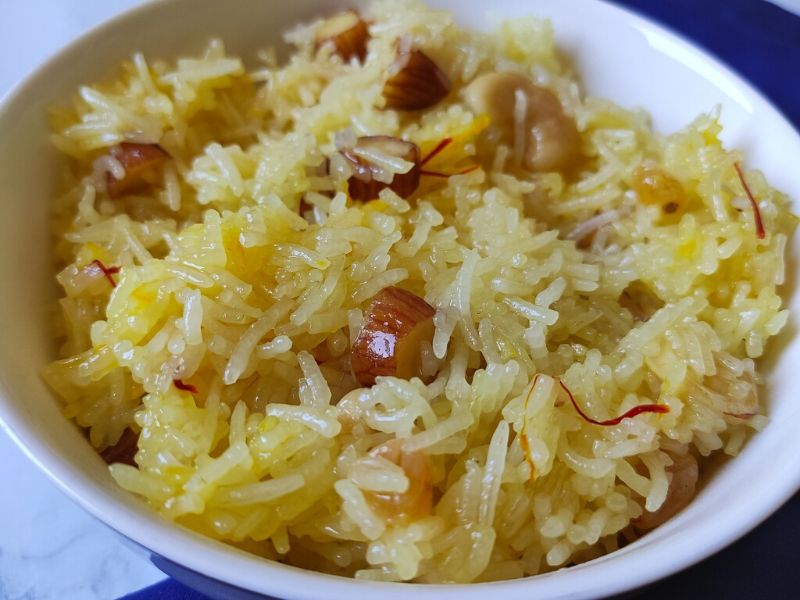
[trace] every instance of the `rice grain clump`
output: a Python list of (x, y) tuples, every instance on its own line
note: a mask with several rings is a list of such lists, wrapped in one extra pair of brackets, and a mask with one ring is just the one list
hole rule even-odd
[(488, 581), (537, 574), (604, 555), (658, 525), (688, 504), (711, 454), (736, 455), (751, 432), (767, 424), (755, 361), (788, 318), (776, 289), (784, 282), (784, 249), (795, 224), (785, 197), (719, 142), (719, 116), (712, 111), (667, 138), (652, 132), (646, 114), (584, 95), (557, 55), (550, 23), (530, 18), (504, 23), (491, 35), (458, 28), (449, 14), (409, 2), (379, 1), (365, 11), (298, 27), (286, 36), (296, 48), (284, 65), (265, 51), (255, 67), (226, 54), (221, 40), (212, 41), (201, 56), (167, 63), (134, 55), (115, 81), (80, 88), (71, 109), (53, 111), (54, 144), (71, 158), (68, 191), (54, 203), (55, 253), (59, 265), (61, 357), (44, 374), (72, 418), (109, 463), (114, 479), (168, 519), (264, 557), (312, 569), (365, 579), (428, 582)]

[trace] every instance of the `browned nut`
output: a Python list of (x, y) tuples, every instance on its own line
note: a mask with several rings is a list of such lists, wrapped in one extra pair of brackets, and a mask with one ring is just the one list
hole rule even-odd
[(431, 467), (427, 458), (423, 452), (419, 451), (408, 453), (402, 450), (403, 439), (395, 438), (371, 450), (369, 455), (387, 459), (401, 467), (409, 479), (409, 486), (405, 493), (380, 493), (372, 492), (367, 496), (374, 508), (391, 523), (420, 519), (429, 515), (433, 508), (433, 491)]
[(502, 72), (481, 75), (471, 82), (464, 90), (465, 102), (473, 112), (490, 116), (493, 127), (501, 133), (503, 141), (522, 150), (521, 162), (531, 171), (553, 171), (567, 169), (580, 159), (580, 135), (574, 120), (564, 112), (559, 99), (552, 91), (534, 84), (528, 77), (514, 73)]
[[(400, 196), (406, 198), (416, 190), (419, 184), (420, 174), (420, 150), (414, 143), (390, 136), (366, 136), (357, 139), (354, 147), (343, 150), (342, 154), (351, 164), (354, 173), (348, 181), (348, 191), (351, 198), (361, 201), (367, 201), (377, 198), (380, 191), (388, 187)], [(376, 177), (382, 168), (371, 161), (367, 155), (372, 152), (391, 158), (401, 159), (413, 164), (412, 168), (405, 173), (394, 173), (391, 182), (379, 181)]]
[(685, 508), (695, 496), (699, 473), (698, 462), (692, 454), (688, 453), (684, 455), (671, 454), (674, 463), (666, 469), (672, 475), (666, 498), (660, 508), (654, 512), (645, 512), (632, 523), (640, 531), (649, 530), (659, 526)]
[(111, 148), (109, 152), (111, 156), (119, 162), (126, 172), (122, 179), (117, 179), (108, 171), (106, 175), (107, 192), (111, 198), (116, 198), (124, 194), (137, 191), (146, 186), (145, 174), (169, 158), (169, 154), (157, 144), (145, 144), (124, 142)]
[(438, 66), (425, 54), (421, 50), (400, 51), (396, 59), (389, 68), (389, 77), (385, 82), (382, 94), (386, 102), (385, 108), (410, 111), (428, 108), (436, 104), (447, 96), (451, 87), (448, 79)]
[(434, 308), (417, 295), (397, 287), (386, 287), (374, 297), (358, 336), (351, 349), (351, 366), (354, 377), (362, 386), (374, 385), (376, 376), (393, 376), (406, 379), (421, 375), (421, 345), (423, 341), (432, 341), (434, 329), (433, 322)]
[(315, 47), (318, 51), (322, 47), (329, 44), (333, 47), (334, 52), (346, 62), (355, 57), (363, 64), (367, 53), (367, 43), (370, 38), (366, 24), (355, 11), (348, 11), (333, 16), (323, 22), (315, 32)]

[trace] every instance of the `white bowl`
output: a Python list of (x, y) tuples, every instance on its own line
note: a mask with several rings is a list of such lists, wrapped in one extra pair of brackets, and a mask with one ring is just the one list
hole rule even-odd
[[(46, 308), (54, 297), (47, 210), (60, 182), (60, 159), (47, 140), (46, 108), (67, 102), (79, 84), (112, 76), (119, 62), (138, 49), (150, 56), (167, 58), (199, 50), (211, 35), (221, 35), (232, 52), (251, 58), (257, 48), (277, 43), (282, 30), (295, 22), (360, 2), (313, 0), (270, 2), (262, 0), (166, 0), (144, 5), (92, 31), (56, 55), (7, 98), (0, 109), (0, 285), (5, 292), (0, 320), (0, 419), (29, 457), (81, 506), (125, 536), (158, 556), (154, 560), (174, 576), (219, 598), (258, 597), (242, 590), (288, 598), (342, 599), (356, 597), (404, 598), (412, 591), (408, 585), (369, 583), (319, 574), (263, 560), (164, 521), (113, 483), (104, 464), (73, 425), (61, 416), (57, 404), (39, 379), (39, 369), (53, 355)], [(721, 104), (725, 143), (745, 149), (747, 165), (763, 169), (772, 184), (795, 198), (795, 212), (800, 212), (800, 170), (794, 165), (800, 153), (800, 138), (786, 120), (755, 90), (714, 59), (660, 27), (622, 9), (592, 0), (507, 0), (488, 9), (482, 0), (431, 0), (431, 4), (452, 9), (463, 24), (479, 28), (490, 26), (497, 18), (533, 13), (553, 19), (560, 47), (572, 57), (588, 92), (608, 97), (625, 106), (644, 106), (652, 113), (656, 128), (665, 132), (680, 128), (701, 112)], [(684, 512), (651, 534), (624, 549), (586, 564), (529, 579), (464, 586), (413, 586), (416, 598), (469, 600), (500, 595), (507, 600), (599, 597), (634, 589), (689, 566), (737, 539), (777, 509), (800, 486), (800, 439), (795, 430), (800, 418), (800, 380), (792, 371), (800, 358), (800, 340), (796, 332), (800, 298), (791, 294), (792, 321), (776, 344), (767, 369), (770, 425), (749, 442), (742, 454), (723, 468)], [(793, 257), (800, 255), (797, 240), (790, 250)], [(797, 263), (791, 262), (789, 278), (793, 281)]]

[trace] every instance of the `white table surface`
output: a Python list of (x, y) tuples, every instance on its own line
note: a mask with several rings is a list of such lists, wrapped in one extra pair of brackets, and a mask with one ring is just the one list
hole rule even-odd
[[(122, 543), (118, 535), (90, 516), (61, 493), (24, 455), (7, 436), (0, 432), (0, 481), (14, 482), (9, 488), (0, 489), (0, 600), (111, 600), (154, 583), (165, 576), (141, 556)], [(142, 0), (0, 0), (0, 97), (51, 54), (86, 30)]]
[[(117, 535), (76, 506), (37, 470), (7, 436), (0, 432), (0, 481), (13, 481), (13, 489), (0, 490), (0, 600), (110, 600), (149, 585), (163, 578), (162, 574), (143, 557), (126, 547)], [(143, 0), (0, 0), (2, 15), (0, 19), (0, 96), (60, 47), (86, 30)], [(774, 0), (776, 4), (800, 14), (800, 0)]]

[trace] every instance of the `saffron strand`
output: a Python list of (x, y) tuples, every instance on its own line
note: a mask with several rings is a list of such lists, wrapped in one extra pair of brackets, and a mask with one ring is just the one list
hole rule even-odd
[(764, 239), (766, 235), (760, 211), (758, 204), (747, 183), (738, 161), (734, 163), (734, 167), (738, 175), (739, 179), (751, 205), (753, 211), (756, 234), (759, 239)]
[(596, 420), (589, 416), (581, 409), (573, 395), (567, 386), (559, 379), (559, 384), (568, 396), (574, 408), (583, 419), (590, 423), (601, 426), (612, 426), (617, 425), (626, 419), (634, 417), (642, 413), (668, 413), (669, 409), (666, 405), (654, 404), (643, 404), (634, 407), (617, 417), (605, 420)]

